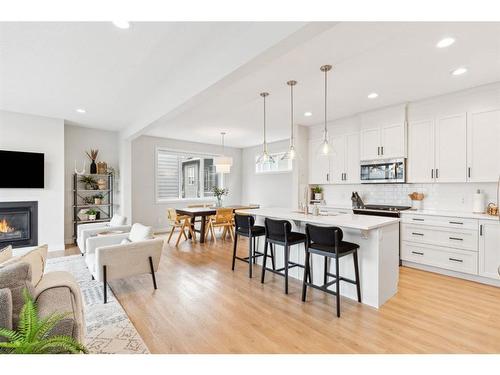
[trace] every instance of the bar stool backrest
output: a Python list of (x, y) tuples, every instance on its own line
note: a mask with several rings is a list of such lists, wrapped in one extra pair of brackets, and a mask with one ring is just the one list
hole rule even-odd
[(291, 233), (291, 229), (292, 227), (290, 222), (286, 220), (278, 220), (267, 218), (265, 218), (265, 222), (266, 236), (271, 239), (280, 240), (286, 240), (287, 236)]
[(337, 227), (328, 227), (318, 226), (310, 224), (306, 224), (306, 233), (307, 241), (309, 245), (312, 243), (316, 244), (330, 247), (334, 248), (338, 248), (339, 243), (343, 240), (343, 233), (341, 229)]
[(235, 222), (236, 230), (242, 232), (248, 232), (249, 229), (254, 226), (255, 222), (255, 218), (251, 215), (247, 215), (235, 214)]

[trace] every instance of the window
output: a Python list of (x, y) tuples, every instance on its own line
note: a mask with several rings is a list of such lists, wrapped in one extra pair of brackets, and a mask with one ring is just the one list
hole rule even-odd
[(163, 201), (177, 199), (191, 199), (213, 197), (212, 188), (219, 185), (221, 181), (220, 175), (215, 172), (215, 168), (212, 156), (192, 154), (158, 149), (156, 156), (156, 181), (157, 201)]
[(286, 152), (282, 152), (278, 153), (270, 153), (275, 162), (273, 163), (262, 163), (264, 162), (258, 163), (259, 154), (255, 158), (256, 163), (255, 166), (255, 171), (257, 174), (268, 173), (279, 173), (288, 172), (292, 171), (292, 160), (288, 159), (282, 159)]

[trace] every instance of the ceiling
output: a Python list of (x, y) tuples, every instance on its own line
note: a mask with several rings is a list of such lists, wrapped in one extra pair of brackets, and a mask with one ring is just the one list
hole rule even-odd
[[(319, 69), (322, 64), (332, 64), (334, 68), (329, 75), (329, 120), (335, 119), (365, 111), (451, 92), (500, 80), (500, 23), (386, 23), (350, 22), (337, 24), (265, 64), (250, 62), (247, 74), (225, 83), (224, 87), (212, 87), (203, 94), (203, 100), (193, 100), (193, 105), (186, 104), (181, 112), (166, 115), (150, 127), (147, 134), (168, 137), (173, 129), (190, 129), (175, 135), (176, 138), (197, 140), (212, 143), (219, 143), (218, 131), (227, 131), (226, 144), (238, 147), (245, 147), (262, 143), (262, 101), (258, 92), (268, 91), (268, 142), (288, 137), (290, 118), (290, 95), (286, 80), (295, 79), (298, 83), (294, 90), (296, 123), (303, 125), (314, 125), (322, 122), (324, 114), (324, 75)], [(452, 46), (442, 49), (436, 48), (436, 43), (446, 36), (451, 36), (457, 40)], [(465, 65), (469, 71), (461, 76), (451, 76), (450, 71)], [(371, 100), (366, 96), (372, 92), (378, 92), (379, 98)], [(305, 111), (312, 111), (313, 117), (303, 117)]]
[[(109, 22), (0, 22), (0, 109), (65, 119), (71, 122), (92, 127), (113, 130), (123, 130), (133, 126), (140, 128), (152, 122), (288, 36), (302, 27), (305, 23), (207, 22), (164, 22), (132, 23), (130, 29), (119, 29)], [(85, 108), (86, 114), (76, 113), (77, 108)]]
[[(323, 76), (318, 67), (324, 64), (335, 65), (329, 76), (329, 120), (377, 108), (451, 92), (500, 80), (500, 23), (427, 23), (347, 22), (343, 23), (235, 22), (190, 22), (133, 23), (129, 30), (118, 29), (109, 22), (58, 23), (0, 23), (0, 109), (60, 118), (85, 126), (120, 131), (128, 137), (144, 134), (216, 144), (220, 141), (219, 131), (227, 131), (226, 144), (237, 147), (256, 145), (262, 141), (262, 103), (259, 92), (268, 91), (269, 141), (288, 138), (289, 120), (289, 90), (285, 82), (293, 78), (298, 81), (295, 91), (295, 116), (297, 124), (310, 125), (321, 123), (323, 114)], [(445, 36), (455, 37), (456, 43), (445, 49), (435, 48), (436, 43)], [(451, 76), (450, 71), (464, 65), (469, 71), (461, 76)], [(369, 92), (378, 92), (379, 98), (372, 100), (366, 99)], [(76, 113), (76, 108), (86, 108), (86, 114)], [(304, 111), (312, 111), (312, 117), (303, 117)]]

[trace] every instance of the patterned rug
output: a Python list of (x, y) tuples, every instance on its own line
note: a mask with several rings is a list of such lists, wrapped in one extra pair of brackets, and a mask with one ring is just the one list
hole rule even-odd
[(103, 292), (102, 283), (92, 280), (91, 275), (85, 264), (84, 257), (77, 255), (72, 256), (62, 257), (47, 260), (46, 271), (66, 271), (71, 273), (75, 277), (79, 284), (82, 292), (85, 312), (86, 332), (86, 346), (91, 353), (100, 354), (145, 354), (150, 352), (145, 344), (112, 292), (108, 286), (108, 300), (106, 304), (103, 303)]

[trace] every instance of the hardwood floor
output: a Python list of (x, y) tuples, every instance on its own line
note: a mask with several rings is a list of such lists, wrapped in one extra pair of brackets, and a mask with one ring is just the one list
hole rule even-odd
[[(264, 286), (260, 282), (260, 267), (256, 266), (254, 279), (248, 279), (246, 263), (237, 261), (235, 272), (231, 271), (232, 242), (218, 240), (215, 244), (210, 241), (204, 244), (185, 242), (177, 248), (166, 244), (157, 276), (158, 290), (154, 291), (150, 275), (110, 282), (112, 289), (152, 353), (500, 353), (500, 288), (493, 287), (404, 267), (400, 269), (399, 293), (379, 310), (342, 298), (342, 318), (336, 318), (334, 298), (318, 291), (310, 290), (306, 304), (301, 302), (301, 283), (291, 281), (289, 296), (283, 294), (283, 279), (270, 273)], [(241, 241), (239, 248), (243, 257), (247, 249), (245, 241)], [(65, 253), (69, 254), (74, 250), (68, 249)]]

